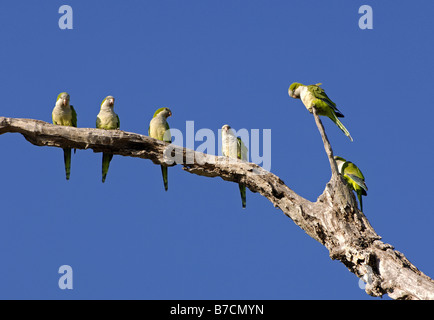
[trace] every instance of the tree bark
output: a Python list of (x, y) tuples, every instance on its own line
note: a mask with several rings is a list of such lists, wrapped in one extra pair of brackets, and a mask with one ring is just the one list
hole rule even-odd
[[(434, 300), (434, 281), (420, 271), (401, 253), (397, 251), (389, 244), (382, 242), (380, 236), (376, 233), (363, 213), (358, 210), (355, 196), (349, 189), (339, 173), (333, 157), (333, 152), (321, 122), (314, 108), (313, 112), (331, 166), (332, 176), (324, 191), (315, 202), (308, 201), (294, 192), (278, 177), (255, 164), (235, 159), (205, 154), (165, 143), (143, 135), (117, 130), (107, 130), (88, 128), (77, 128), (53, 125), (39, 120), (0, 117), (0, 134), (17, 132), (21, 134), (31, 143), (38, 146), (52, 146), (62, 148), (91, 149), (95, 152), (109, 152), (119, 155), (149, 159), (155, 164), (181, 165), (185, 171), (201, 176), (212, 177), (220, 177), (224, 180), (243, 183), (253, 192), (260, 193), (292, 220), (310, 236), (328, 248), (331, 259), (340, 261), (353, 273), (366, 282), (365, 291), (372, 296), (380, 296), (387, 294), (394, 299), (427, 299)], [(167, 163), (167, 159), (173, 159), (174, 153), (179, 155), (174, 163)]]

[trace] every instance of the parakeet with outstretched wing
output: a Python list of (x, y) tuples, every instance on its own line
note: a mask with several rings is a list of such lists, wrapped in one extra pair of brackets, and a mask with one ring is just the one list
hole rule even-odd
[[(112, 96), (107, 96), (101, 103), (100, 111), (97, 116), (96, 123), (96, 128), (110, 130), (115, 130), (120, 128), (120, 121), (118, 115), (114, 111), (114, 104), (115, 98)], [(102, 163), (102, 182), (105, 182), (109, 167), (111, 161), (113, 157), (112, 153), (103, 152)]]
[(299, 83), (292, 83), (288, 89), (288, 93), (291, 98), (301, 99), (306, 108), (312, 113), (312, 108), (315, 107), (317, 111), (318, 115), (325, 116), (329, 117), (344, 133), (352, 142), (353, 139), (348, 131), (338, 118), (344, 116), (337, 108), (335, 103), (328, 97), (324, 90), (320, 87), (321, 83), (306, 86)]
[[(77, 127), (77, 115), (75, 110), (71, 104), (70, 106), (70, 96), (67, 92), (63, 92), (58, 95), (55, 106), (52, 112), (52, 118), (53, 124), (57, 125)], [(66, 175), (66, 179), (69, 180), (70, 176), (71, 158), (71, 148), (64, 148), (64, 162)]]
[(367, 196), (368, 189), (365, 183), (365, 179), (362, 173), (358, 167), (354, 163), (347, 161), (343, 158), (338, 156), (334, 156), (339, 171), (350, 187), (350, 188), (356, 192), (360, 205), (360, 209), (363, 213), (362, 195)]
[[(230, 126), (226, 124), (226, 125), (222, 126), (222, 154), (227, 157), (239, 159), (246, 161), (247, 159), (247, 154), (248, 150), (243, 142), (240, 137), (236, 137), (233, 131)], [(246, 209), (246, 187), (243, 183), (239, 183), (239, 187), (242, 203), (242, 207)]]
[[(168, 123), (167, 118), (172, 115), (171, 109), (164, 107), (156, 110), (153, 117), (150, 122), (148, 133), (150, 137), (166, 142), (171, 143), (171, 137), (170, 128)], [(168, 189), (168, 167), (164, 163), (161, 167), (164, 185), (166, 192)]]

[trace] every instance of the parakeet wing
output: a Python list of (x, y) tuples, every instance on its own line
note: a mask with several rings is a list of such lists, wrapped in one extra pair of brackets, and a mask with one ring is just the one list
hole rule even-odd
[(120, 120), (118, 115), (116, 115), (117, 121), (117, 129), (120, 129)]
[(365, 192), (366, 193), (367, 189), (368, 190), (366, 185), (364, 181), (359, 177), (355, 175), (351, 174), (345, 174), (357, 183), (357, 185), (359, 185)]
[(342, 167), (342, 171), (346, 174), (351, 174), (356, 176), (364, 180), (365, 179), (362, 173), (358, 167), (353, 163), (349, 161), (346, 161)]
[(354, 164), (352, 162), (346, 161), (348, 162), (345, 162), (342, 168), (343, 171), (345, 175), (346, 175), (352, 179), (366, 192), (368, 189), (364, 181), (365, 179), (362, 173), (358, 167)]
[(72, 125), (73, 127), (77, 127), (77, 114), (75, 110), (71, 104), (70, 106), (72, 114)]
[(334, 111), (338, 117), (344, 117), (344, 116), (337, 108), (335, 103), (330, 99), (322, 88), (321, 88), (318, 83), (317, 85), (312, 85), (308, 86), (309, 91), (317, 98), (323, 101), (329, 105)]
[(240, 137), (237, 137), (237, 155), (238, 159), (245, 160), (247, 160), (247, 154), (248, 150), (244, 143), (243, 142)]
[(328, 104), (335, 107), (336, 105), (327, 95), (323, 89), (317, 85), (308, 86), (309, 89), (312, 94), (317, 98), (322, 100)]
[(164, 134), (163, 141), (171, 143), (172, 142), (169, 124), (166, 121), (166, 132)]
[[(238, 159), (245, 160), (247, 160), (247, 154), (248, 150), (247, 148), (240, 137), (237, 137), (237, 155)], [(246, 208), (246, 187), (243, 183), (239, 183), (239, 188), (242, 201), (242, 207), (245, 208)]]

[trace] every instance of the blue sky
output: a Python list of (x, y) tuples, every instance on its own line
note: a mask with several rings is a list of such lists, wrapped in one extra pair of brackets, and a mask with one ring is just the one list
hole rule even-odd
[[(272, 129), (272, 172), (303, 197), (313, 201), (322, 193), (332, 174), (313, 118), (299, 101), (289, 98), (286, 90), (293, 81), (311, 84), (320, 82), (345, 116), (342, 120), (354, 139), (353, 144), (326, 118), (323, 122), (335, 153), (356, 163), (364, 173), (369, 190), (364, 200), (364, 211), (376, 231), (427, 275), (434, 276), (434, 264), (432, 227), (434, 220), (431, 204), (434, 155), (432, 145), (434, 109), (429, 99), (433, 87), (434, 25), (432, 21), (434, 2), (382, 1), (127, 1), (32, 1), (0, 2), (0, 88), (2, 96), (1, 116), (38, 119), (51, 122), (51, 114), (58, 92), (67, 91), (78, 114), (78, 127), (94, 127), (101, 100), (108, 95), (116, 96), (115, 111), (119, 114), (122, 130), (145, 134), (154, 111), (161, 106), (169, 106), (174, 114), (169, 120), (171, 127), (185, 130), (186, 121), (194, 121), (196, 129), (207, 128), (217, 131), (225, 122), (237, 129)], [(72, 157), (71, 180), (65, 181), (62, 149), (33, 146), (17, 133), (0, 136), (1, 203), (0, 226), (0, 299), (373, 299), (358, 287), (358, 279), (340, 263), (330, 259), (326, 250), (259, 194), (247, 193), (247, 209), (242, 211), (237, 185), (218, 178), (204, 178), (184, 172), (180, 166), (169, 169), (169, 192), (164, 191), (160, 169), (147, 160), (117, 156), (113, 158), (105, 185), (101, 183), (101, 154), (80, 150)], [(361, 30), (358, 25), (360, 5), (372, 5), (374, 17), (374, 30)], [(73, 291), (58, 288), (59, 266), (67, 264), (74, 270)], [(59, 6), (69, 4), (73, 10), (73, 30), (62, 30), (58, 28)]]

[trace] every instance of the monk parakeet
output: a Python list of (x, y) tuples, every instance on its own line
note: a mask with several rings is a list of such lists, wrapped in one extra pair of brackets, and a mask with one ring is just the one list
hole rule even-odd
[(345, 134), (352, 141), (353, 141), (352, 137), (348, 131), (338, 118), (339, 117), (344, 117), (344, 115), (337, 109), (336, 105), (326, 94), (324, 90), (320, 87), (321, 83), (306, 86), (299, 83), (292, 83), (289, 88), (288, 91), (289, 96), (297, 99), (301, 99), (308, 111), (312, 113), (312, 107), (315, 106), (318, 115), (325, 116), (329, 117)]
[(350, 188), (356, 192), (360, 205), (360, 210), (363, 211), (362, 199), (362, 195), (366, 196), (368, 188), (365, 183), (365, 179), (362, 173), (358, 167), (354, 163), (347, 161), (343, 158), (338, 156), (334, 156), (334, 158), (338, 167), (338, 170), (346, 181)]
[[(96, 124), (96, 128), (109, 130), (120, 129), (120, 121), (118, 115), (114, 111), (114, 102), (115, 100), (113, 96), (108, 96), (102, 101), (99, 114), (97, 115)], [(102, 181), (104, 184), (106, 177), (109, 168), (109, 164), (113, 157), (113, 153), (105, 153), (104, 151), (102, 159)]]
[[(171, 137), (169, 124), (167, 122), (167, 118), (172, 115), (171, 109), (164, 107), (156, 110), (153, 117), (150, 122), (148, 133), (150, 137), (163, 141), (171, 143)], [(167, 166), (163, 164), (161, 167), (164, 185), (166, 192), (168, 189), (168, 170)]]
[[(223, 155), (231, 158), (235, 158), (243, 160), (247, 160), (247, 154), (248, 150), (241, 139), (241, 138), (235, 136), (233, 131), (230, 126), (226, 124), (222, 126), (222, 153)], [(242, 207), (246, 209), (246, 187), (243, 183), (239, 183), (239, 188), (242, 201)]]
[[(67, 92), (63, 92), (58, 95), (56, 103), (54, 108), (52, 112), (52, 118), (53, 124), (57, 125), (70, 126), (77, 127), (77, 115), (72, 105), (70, 105), (70, 96)], [(71, 155), (71, 148), (64, 148), (64, 159), (66, 178), (68, 181), (70, 177)]]

